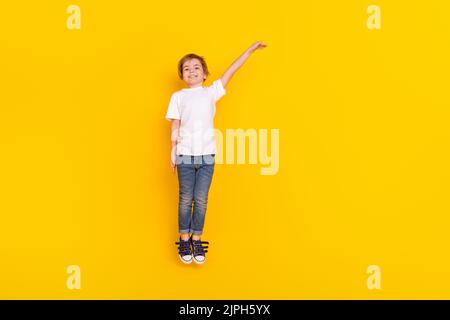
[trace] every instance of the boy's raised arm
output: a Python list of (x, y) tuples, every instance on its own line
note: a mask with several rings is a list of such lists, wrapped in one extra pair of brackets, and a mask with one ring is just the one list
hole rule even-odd
[(268, 46), (261, 41), (258, 41), (250, 46), (242, 55), (238, 57), (224, 73), (220, 78), (223, 86), (224, 87), (226, 86), (235, 72), (239, 69), (255, 50), (260, 49), (261, 49)]

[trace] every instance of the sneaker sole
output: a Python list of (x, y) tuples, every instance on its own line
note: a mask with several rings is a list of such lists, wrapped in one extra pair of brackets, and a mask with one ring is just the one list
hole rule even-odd
[(188, 261), (184, 260), (181, 256), (179, 256), (180, 260), (185, 264), (189, 264), (193, 262), (191, 261), (194, 259), (192, 259)]
[(205, 263), (206, 259), (201, 262), (197, 261), (194, 257), (192, 260), (197, 264), (204, 264)]

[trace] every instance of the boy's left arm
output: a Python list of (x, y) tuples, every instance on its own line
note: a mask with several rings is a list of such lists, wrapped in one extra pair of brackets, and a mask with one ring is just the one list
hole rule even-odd
[(255, 50), (260, 49), (261, 49), (268, 46), (261, 41), (258, 41), (249, 47), (242, 55), (238, 57), (224, 73), (220, 78), (223, 86), (224, 87), (226, 86), (232, 77), (235, 72), (239, 69)]

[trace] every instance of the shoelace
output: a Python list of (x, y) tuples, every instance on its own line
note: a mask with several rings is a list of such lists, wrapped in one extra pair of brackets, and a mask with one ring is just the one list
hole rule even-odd
[(180, 240), (179, 242), (175, 242), (175, 244), (179, 245), (178, 250), (180, 255), (188, 255), (192, 254), (191, 250), (190, 243), (189, 241), (184, 241)]
[(208, 253), (208, 250), (204, 250), (209, 247), (207, 246), (202, 246), (202, 244), (209, 244), (209, 242), (205, 241), (196, 240), (192, 240), (194, 255), (195, 256), (200, 255), (204, 256), (207, 251)]

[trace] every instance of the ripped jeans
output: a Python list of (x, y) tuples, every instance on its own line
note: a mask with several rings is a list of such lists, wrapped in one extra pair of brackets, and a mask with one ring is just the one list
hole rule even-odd
[(210, 187), (214, 170), (215, 158), (213, 153), (208, 155), (193, 156), (189, 155), (176, 155), (176, 161), (179, 184), (179, 208), (178, 213), (179, 229), (179, 233), (191, 233), (197, 235), (201, 235), (203, 231), (208, 198), (208, 194)]

